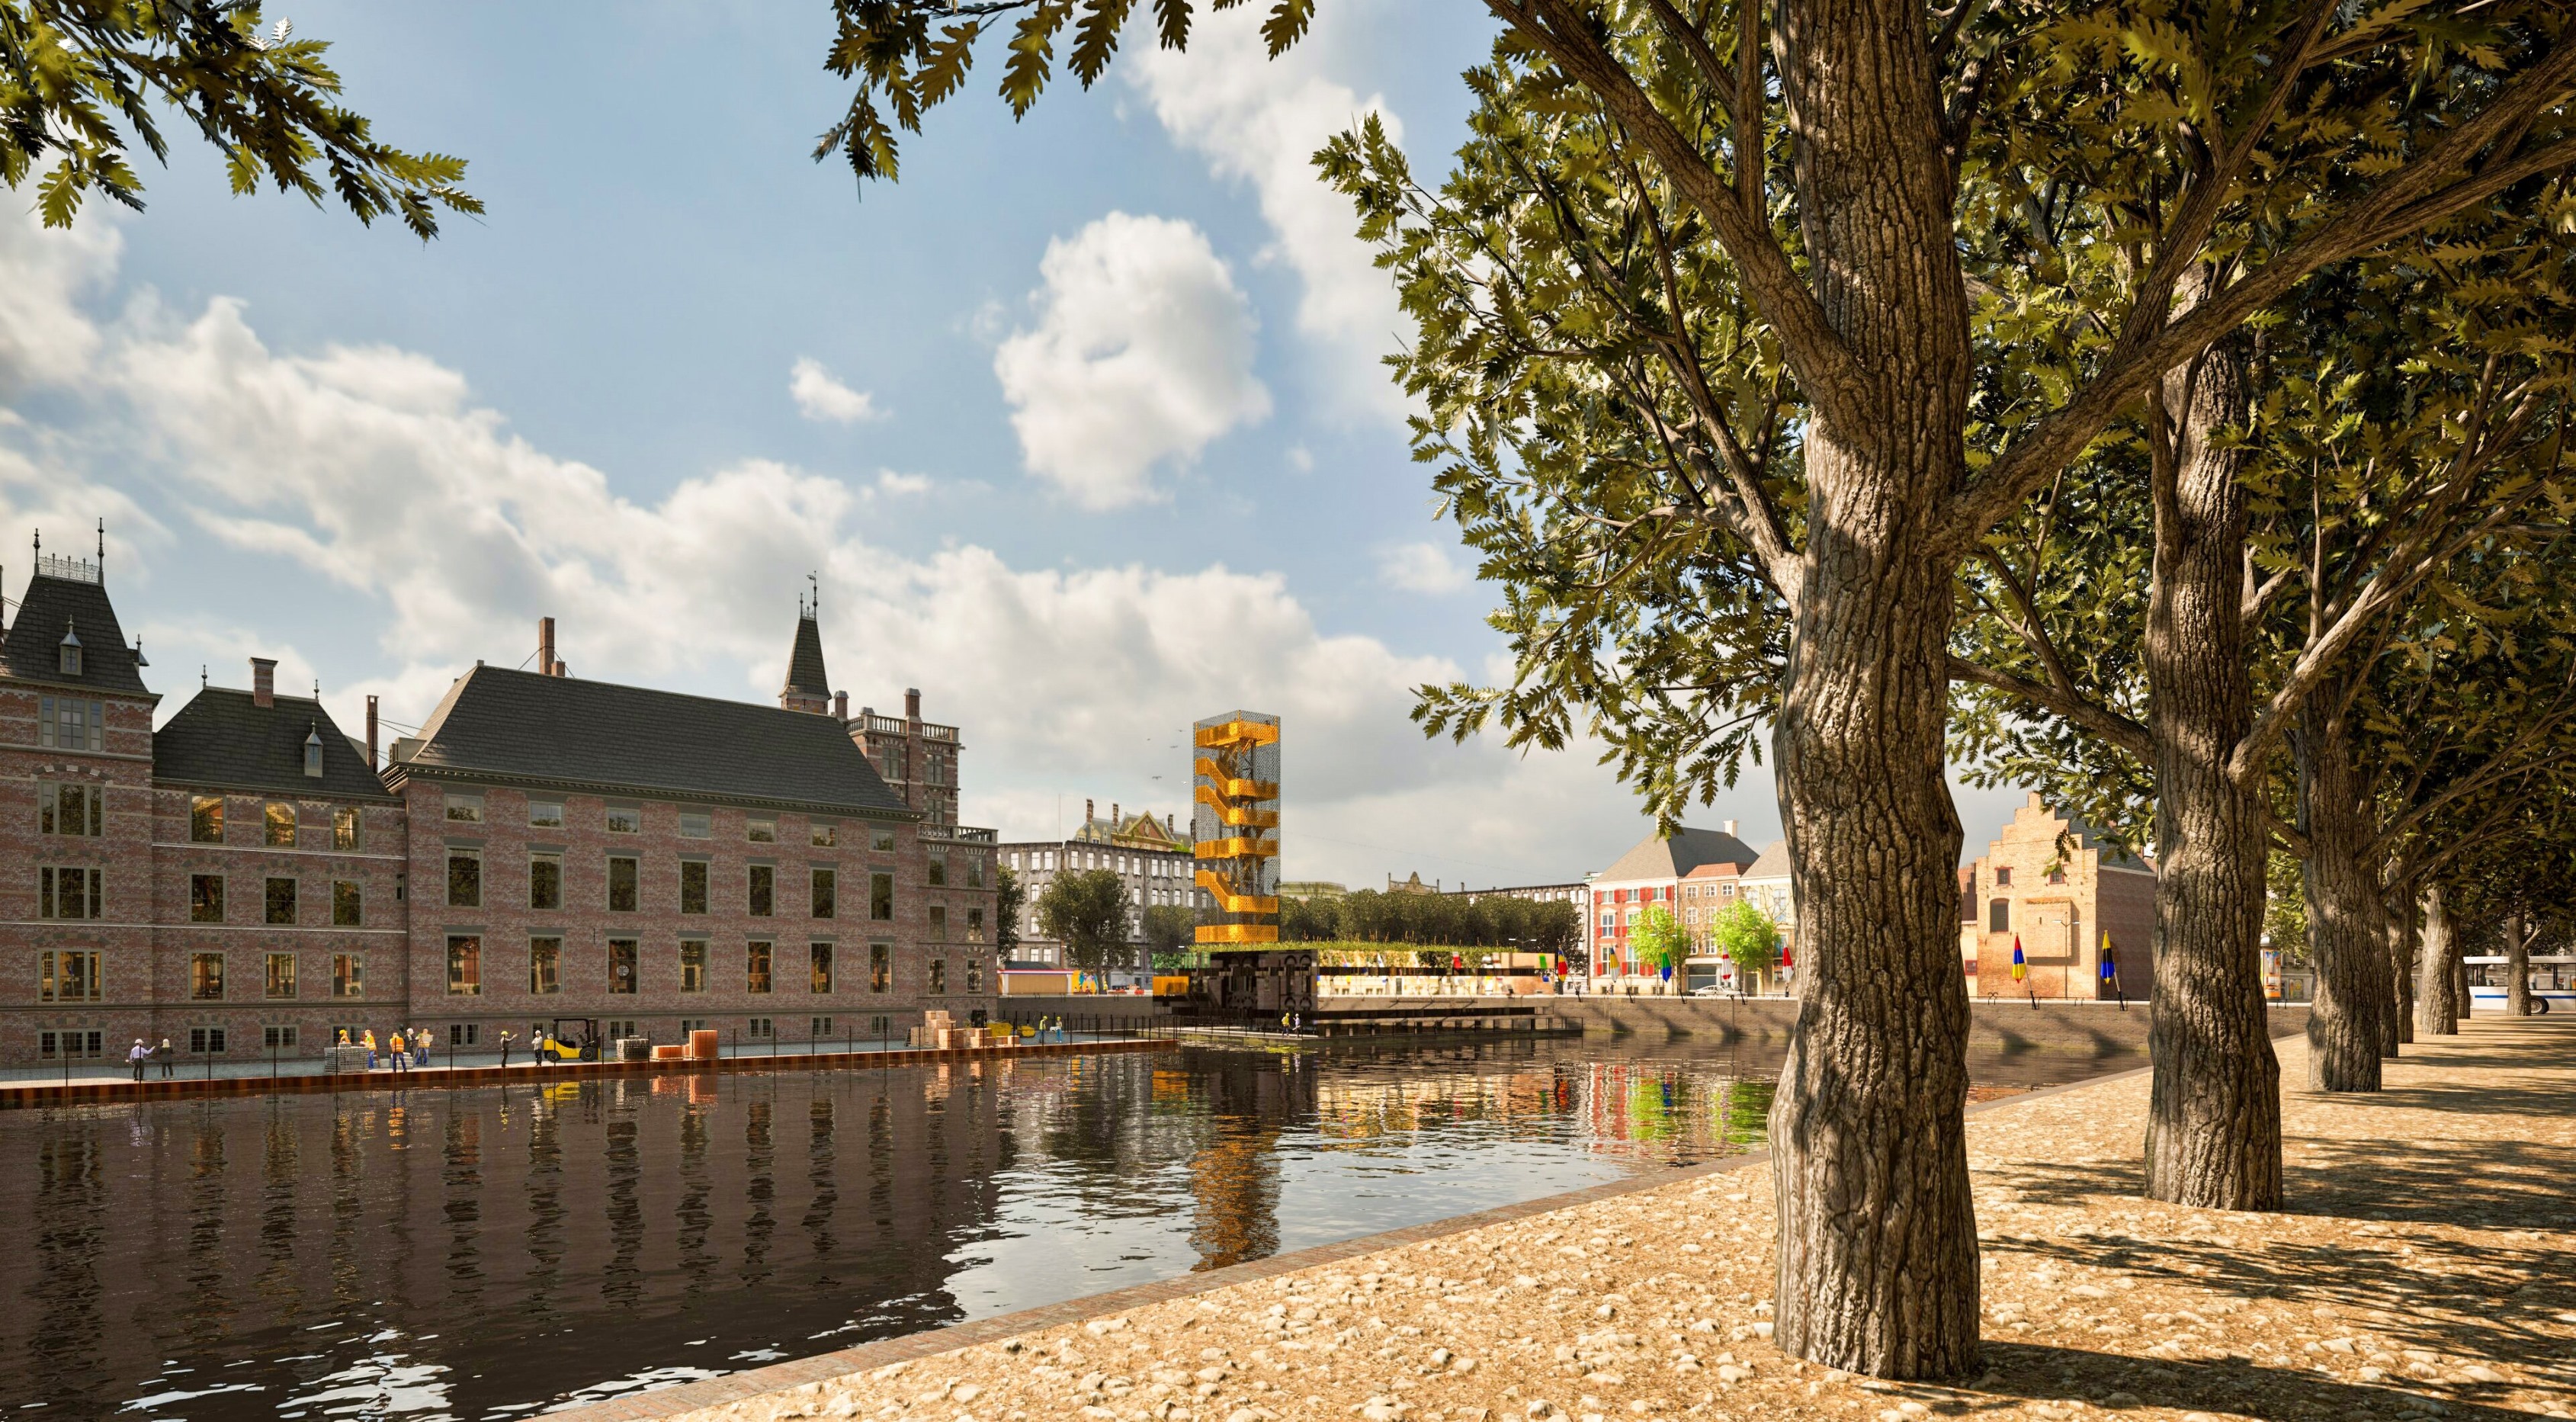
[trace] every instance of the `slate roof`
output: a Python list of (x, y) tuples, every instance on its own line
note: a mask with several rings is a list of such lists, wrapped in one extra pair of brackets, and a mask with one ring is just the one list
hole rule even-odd
[(817, 621), (810, 614), (800, 617), (781, 695), (798, 694), (827, 698), (830, 694)]
[(1770, 842), (1763, 848), (1758, 858), (1740, 876), (1745, 879), (1786, 879), (1792, 874), (1792, 865), (1784, 838)]
[(1726, 862), (1751, 865), (1757, 857), (1753, 848), (1735, 836), (1719, 831), (1684, 828), (1669, 839), (1650, 834), (1596, 877), (1605, 882), (1682, 877), (1703, 864)]
[(667, 798), (778, 802), (917, 819), (885, 783), (840, 722), (828, 716), (604, 682), (479, 666), (457, 680), (422, 729), (418, 744), (396, 770), (529, 780)]
[[(364, 752), (344, 735), (319, 701), (276, 695), (270, 708), (257, 707), (250, 692), (225, 688), (201, 689), (153, 738), (153, 774), (157, 781), (218, 788), (337, 798), (389, 798), (390, 793), (366, 763)], [(306, 738), (318, 730), (322, 741), (323, 775), (317, 779), (303, 774), (303, 751)]]
[[(0, 664), (11, 677), (91, 688), (101, 692), (143, 696), (151, 695), (139, 675), (137, 654), (125, 637), (102, 583), (39, 574), (31, 578), (0, 650)], [(83, 650), (83, 672), (68, 676), (59, 670), (59, 648), (67, 630), (75, 632)]]

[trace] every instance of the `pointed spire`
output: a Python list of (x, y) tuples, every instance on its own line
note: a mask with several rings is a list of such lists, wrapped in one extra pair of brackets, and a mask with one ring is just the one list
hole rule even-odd
[(785, 682), (778, 697), (783, 709), (820, 714), (827, 712), (831, 697), (814, 606), (800, 594), (798, 624), (794, 638)]

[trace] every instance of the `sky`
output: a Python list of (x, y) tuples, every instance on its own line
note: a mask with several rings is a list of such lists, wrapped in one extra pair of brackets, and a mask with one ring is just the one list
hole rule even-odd
[[(0, 218), (0, 573), (18, 590), (36, 529), (54, 551), (88, 551), (107, 520), (107, 583), (169, 717), (205, 677), (239, 687), (259, 654), (356, 732), (371, 692), (395, 726), (415, 726), (474, 662), (530, 663), (543, 614), (573, 674), (751, 701), (775, 697), (810, 575), (834, 686), (883, 712), (921, 688), (925, 718), (961, 727), (963, 820), (1038, 839), (1078, 824), (1083, 800), (1187, 816), (1189, 723), (1234, 708), (1283, 717), (1284, 875), (1373, 886), (1387, 874), (1478, 885), (1576, 881), (1649, 832), (1636, 800), (1585, 747), (1551, 755), (1423, 738), (1408, 716), (1417, 684), (1506, 675), (1485, 586), (1406, 450), (1403, 401), (1380, 362), (1406, 335), (1391, 289), (1307, 159), (1327, 137), (1375, 111), (1426, 174), (1463, 134), (1465, 70), (1491, 45), (1490, 24), (1457, 0), (1342, 0), (1285, 60), (1263, 57), (1256, 6), (1203, 18), (1185, 55), (1130, 42), (1091, 92), (1064, 80), (1015, 124), (984, 69), (906, 145), (902, 182), (868, 187), (808, 154), (847, 96), (823, 67), (828, 5), (604, 0), (399, 7), (314, 0), (288, 8), (298, 37), (328, 40), (350, 103), (396, 145), (462, 155), (486, 216), (451, 220), (433, 243), (278, 194), (231, 197), (216, 158), (179, 131), (140, 216), (93, 204), (72, 233), (40, 231), (25, 189)], [(1689, 818), (1763, 843), (1779, 825), (1768, 771), (1751, 767), (1735, 793)], [(1960, 790), (1973, 855), (2020, 795)]]

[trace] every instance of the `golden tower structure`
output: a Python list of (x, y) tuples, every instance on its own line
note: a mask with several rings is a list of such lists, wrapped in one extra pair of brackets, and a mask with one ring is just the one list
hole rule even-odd
[(1205, 951), (1275, 946), (1279, 928), (1279, 717), (1235, 710), (1197, 722), (1194, 729), (1194, 800), (1195, 882), (1210, 895), (1213, 917), (1196, 928), (1196, 943)]

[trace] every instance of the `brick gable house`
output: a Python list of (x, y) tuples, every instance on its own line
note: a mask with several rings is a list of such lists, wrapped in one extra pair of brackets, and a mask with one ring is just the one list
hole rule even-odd
[(249, 691), (204, 686), (158, 733), (139, 649), (126, 645), (97, 564), (45, 557), (0, 640), (0, 838), (15, 868), (0, 873), (0, 1065), (119, 1059), (136, 1037), (212, 1059), (313, 1056), (341, 1029), (427, 1028), (436, 1041), (486, 1050), (559, 1017), (587, 1017), (669, 1041), (685, 1026), (711, 1026), (754, 1045), (899, 1035), (933, 1006), (970, 1019), (994, 1004), (992, 834), (954, 825), (954, 730), (937, 787), (892, 787), (871, 757), (925, 740), (919, 713), (869, 736), (826, 691), (817, 623), (804, 612), (779, 709), (571, 678), (553, 657), (550, 619), (538, 673), (474, 667), (381, 770), (375, 763), (373, 699), (365, 743), (344, 734), (317, 700), (276, 694), (272, 662), (255, 658)]
[[(2030, 793), (1984, 854), (1961, 870), (1960, 932), (1963, 972), (1979, 996), (2145, 1000), (2151, 996), (2155, 882), (2152, 864), (2102, 843), (2092, 827), (2048, 809), (2038, 794)], [(2023, 947), (2026, 978), (2016, 983), (2009, 972), (2016, 937)], [(2116, 967), (2116, 984), (2101, 975), (2106, 951)]]

